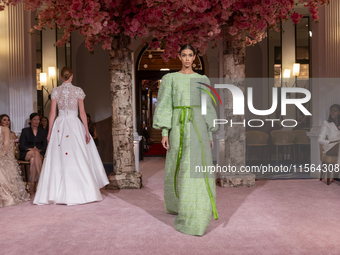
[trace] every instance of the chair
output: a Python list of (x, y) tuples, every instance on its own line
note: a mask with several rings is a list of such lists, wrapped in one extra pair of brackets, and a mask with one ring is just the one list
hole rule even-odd
[(294, 141), (295, 145), (298, 145), (298, 163), (300, 163), (301, 146), (310, 146), (310, 139), (307, 135), (307, 131), (305, 130), (294, 130), (292, 131), (296, 136)]
[(26, 186), (29, 182), (28, 177), (28, 172), (27, 168), (30, 167), (30, 161), (26, 161), (18, 160), (18, 161), (20, 168), (23, 166), (24, 166), (24, 174)]
[(283, 131), (279, 130), (275, 130), (271, 132), (272, 142), (274, 146), (275, 144), (276, 150), (276, 162), (278, 165), (278, 156), (279, 158), (278, 152), (279, 146), (292, 146), (293, 148), (293, 156), (294, 158), (295, 149), (294, 144), (295, 136), (296, 136), (294, 133), (290, 132)]
[[(328, 170), (328, 166), (332, 164), (337, 164), (337, 160), (338, 156), (333, 156), (324, 154), (323, 152), (323, 148), (322, 144), (319, 144), (320, 150), (320, 159), (323, 165), (323, 164), (327, 164), (327, 168)], [(330, 177), (328, 173), (330, 172), (326, 171), (327, 185), (330, 185)], [(320, 180), (321, 182), (323, 178), (322, 177), (323, 173), (324, 172), (320, 171)], [(324, 170), (323, 166), (322, 166), (322, 170), (323, 168)]]
[(250, 131), (246, 132), (246, 144), (248, 153), (247, 154), (249, 160), (250, 154), (250, 148), (253, 147), (261, 147), (262, 154), (262, 162), (263, 160), (263, 148), (267, 146), (268, 146), (268, 141), (269, 135), (263, 132), (259, 131)]

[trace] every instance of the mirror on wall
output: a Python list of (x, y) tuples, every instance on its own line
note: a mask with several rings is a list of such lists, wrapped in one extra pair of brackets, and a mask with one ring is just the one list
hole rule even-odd
[[(72, 70), (71, 55), (71, 37), (70, 37), (68, 42), (63, 46), (59, 47), (56, 47), (57, 65), (58, 74), (59, 74), (61, 69), (65, 66), (67, 66), (71, 68)], [(56, 28), (56, 41), (61, 40), (64, 34), (64, 29), (60, 29)], [(60, 79), (59, 75), (57, 75), (57, 83), (58, 85), (62, 84), (62, 81)]]
[[(37, 92), (37, 111), (40, 117), (44, 116), (44, 110), (43, 93), (43, 89), (40, 82), (40, 74), (42, 71), (42, 31), (36, 30), (35, 31), (36, 51), (36, 72)], [(38, 21), (36, 18), (35, 23), (35, 25), (38, 25)]]
[[(310, 40), (310, 20), (308, 16), (304, 16), (300, 21), (300, 23), (295, 25), (295, 63), (300, 64), (300, 69), (297, 76), (295, 77), (296, 81), (296, 86), (310, 90)], [(309, 116), (305, 116), (301, 111), (297, 110), (296, 115), (298, 122), (298, 129), (309, 129), (311, 121)], [(304, 105), (307, 110), (311, 111), (311, 101), (310, 101)]]
[[(268, 77), (271, 78), (275, 78), (273, 86), (277, 87), (281, 87), (281, 83), (282, 71), (282, 32), (280, 31), (278, 32), (274, 30), (268, 30)], [(279, 24), (277, 28), (281, 30), (281, 25)]]

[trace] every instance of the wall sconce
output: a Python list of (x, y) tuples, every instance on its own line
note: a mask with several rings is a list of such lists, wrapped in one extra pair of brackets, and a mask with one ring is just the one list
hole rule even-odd
[(40, 73), (40, 83), (42, 87), (48, 94), (48, 99), (45, 104), (44, 107), (45, 108), (49, 100), (51, 100), (51, 96), (49, 92), (46, 88), (47, 77), (46, 73)]
[(299, 76), (300, 70), (300, 64), (298, 63), (294, 63), (293, 66), (293, 76)]
[(54, 86), (53, 79), (57, 76), (56, 75), (55, 67), (48, 67), (49, 79), (51, 79), (52, 81), (52, 88), (54, 88)]
[(46, 77), (46, 73), (40, 73), (40, 84), (41, 86), (45, 86), (46, 84), (47, 78)]
[(286, 86), (287, 88), (287, 83), (290, 77), (291, 71), (290, 69), (285, 69), (283, 75), (283, 79), (285, 80)]

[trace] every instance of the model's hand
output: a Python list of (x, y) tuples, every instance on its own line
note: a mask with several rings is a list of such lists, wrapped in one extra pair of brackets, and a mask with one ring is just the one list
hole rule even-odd
[(169, 149), (169, 145), (168, 138), (167, 136), (163, 136), (162, 139), (161, 144), (162, 142), (163, 147), (167, 150)]
[(87, 145), (90, 141), (90, 137), (89, 132), (86, 132), (86, 143)]
[(210, 139), (210, 144), (211, 150), (212, 150), (214, 146), (214, 142), (211, 140)]

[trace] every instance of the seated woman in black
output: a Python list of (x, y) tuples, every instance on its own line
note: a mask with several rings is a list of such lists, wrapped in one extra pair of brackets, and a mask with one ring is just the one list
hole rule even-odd
[(30, 116), (30, 127), (22, 129), (22, 131), (19, 142), (20, 156), (20, 160), (30, 161), (31, 165), (30, 166), (30, 173), (31, 179), (30, 192), (32, 195), (35, 191), (35, 180), (37, 172), (40, 176), (40, 172), (42, 167), (42, 162), (47, 146), (47, 131), (39, 127), (40, 121), (40, 116), (36, 113), (32, 113)]

